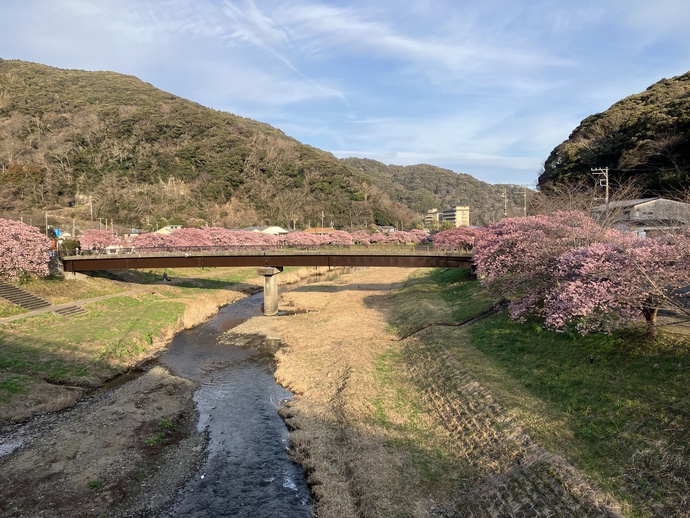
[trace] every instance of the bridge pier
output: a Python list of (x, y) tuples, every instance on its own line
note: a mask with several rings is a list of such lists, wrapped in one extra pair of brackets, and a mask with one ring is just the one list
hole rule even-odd
[(284, 267), (262, 267), (257, 270), (257, 274), (264, 276), (264, 291), (263, 314), (266, 316), (275, 316), (278, 312), (278, 288), (276, 275), (282, 271)]

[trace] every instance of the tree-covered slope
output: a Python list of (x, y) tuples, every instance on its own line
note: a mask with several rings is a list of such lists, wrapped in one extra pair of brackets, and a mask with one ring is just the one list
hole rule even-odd
[(324, 212), (326, 221), (342, 226), (371, 223), (375, 216), (382, 225), (400, 220), (409, 225), (416, 215), (410, 209), (390, 201), (383, 191), (370, 194), (371, 182), (330, 154), (302, 144), (269, 125), (211, 109), (156, 89), (136, 78), (115, 73), (66, 70), (21, 61), (0, 59), (0, 212), (17, 216), (36, 211), (71, 206), (79, 218), (88, 209), (89, 218), (107, 218), (123, 225), (142, 226), (173, 220), (195, 221), (237, 226), (256, 224), (315, 224)]
[(502, 218), (504, 211), (503, 191), (507, 193), (507, 214), (522, 214), (522, 187), (486, 184), (470, 176), (428, 165), (388, 166), (376, 161), (352, 158), (339, 161), (334, 155), (301, 143), (267, 124), (208, 108), (160, 90), (132, 76), (114, 73), (65, 70), (21, 61), (0, 59), (0, 214), (11, 217), (42, 218), (45, 211), (66, 213), (69, 218), (112, 221), (124, 227), (143, 227), (172, 222), (193, 225), (206, 223), (235, 227), (266, 224), (307, 226), (333, 222), (338, 227), (356, 227), (374, 223), (410, 227), (427, 209), (469, 204), (473, 224), (489, 223)]
[(634, 180), (646, 194), (653, 195), (688, 189), (690, 185), (688, 174), (690, 166), (690, 72), (674, 78), (661, 80), (642, 93), (630, 96), (616, 103), (607, 110), (584, 119), (567, 140), (555, 148), (546, 161), (544, 171), (539, 178), (539, 186), (545, 188), (556, 183), (576, 181), (591, 176), (591, 169), (609, 167), (612, 180)]
[(503, 194), (505, 190), (507, 198), (507, 212), (509, 216), (522, 215), (524, 203), (524, 188), (520, 186), (499, 184), (493, 185), (478, 180), (467, 174), (459, 174), (449, 170), (425, 164), (406, 166), (387, 165), (371, 159), (345, 158), (343, 162), (362, 173), (371, 183), (377, 185), (388, 194), (391, 199), (402, 203), (420, 213), (433, 208), (446, 209), (456, 205), (465, 205), (470, 206), (471, 223), (476, 226), (495, 222), (503, 217), (505, 208)]

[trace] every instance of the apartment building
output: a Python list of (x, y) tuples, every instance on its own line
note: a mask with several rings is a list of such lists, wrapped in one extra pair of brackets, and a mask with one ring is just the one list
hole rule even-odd
[(470, 226), (470, 210), (469, 206), (455, 206), (448, 209), (441, 211), (437, 209), (431, 209), (427, 211), (424, 217), (424, 225), (428, 228), (432, 228), (443, 222), (448, 222), (457, 227), (461, 227)]

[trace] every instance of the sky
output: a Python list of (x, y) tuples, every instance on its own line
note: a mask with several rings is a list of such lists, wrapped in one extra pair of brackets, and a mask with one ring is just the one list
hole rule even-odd
[(549, 154), (588, 116), (605, 110), (620, 99), (642, 91), (659, 80), (690, 71), (690, 3), (686, 0), (137, 0), (0, 0), (0, 58), (25, 60), (67, 69), (106, 70), (135, 76), (163, 90), (212, 108), (268, 123), (301, 142), (328, 151), (340, 158), (354, 156), (397, 165), (429, 164), (468, 174), (484, 182), (534, 186)]

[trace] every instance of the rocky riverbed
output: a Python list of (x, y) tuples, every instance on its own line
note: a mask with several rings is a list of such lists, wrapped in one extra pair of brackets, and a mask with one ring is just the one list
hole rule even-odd
[(155, 367), (139, 378), (95, 398), (81, 401), (75, 408), (55, 414), (38, 417), (16, 434), (16, 440), (24, 443), (23, 447), (0, 460), (0, 470), (3, 474), (0, 507), (3, 516), (33, 517), (146, 516), (151, 510), (164, 506), (174, 498), (176, 489), (197, 470), (204, 454), (205, 436), (196, 432), (196, 418), (192, 395), (195, 387), (192, 382), (172, 375), (162, 367)]

